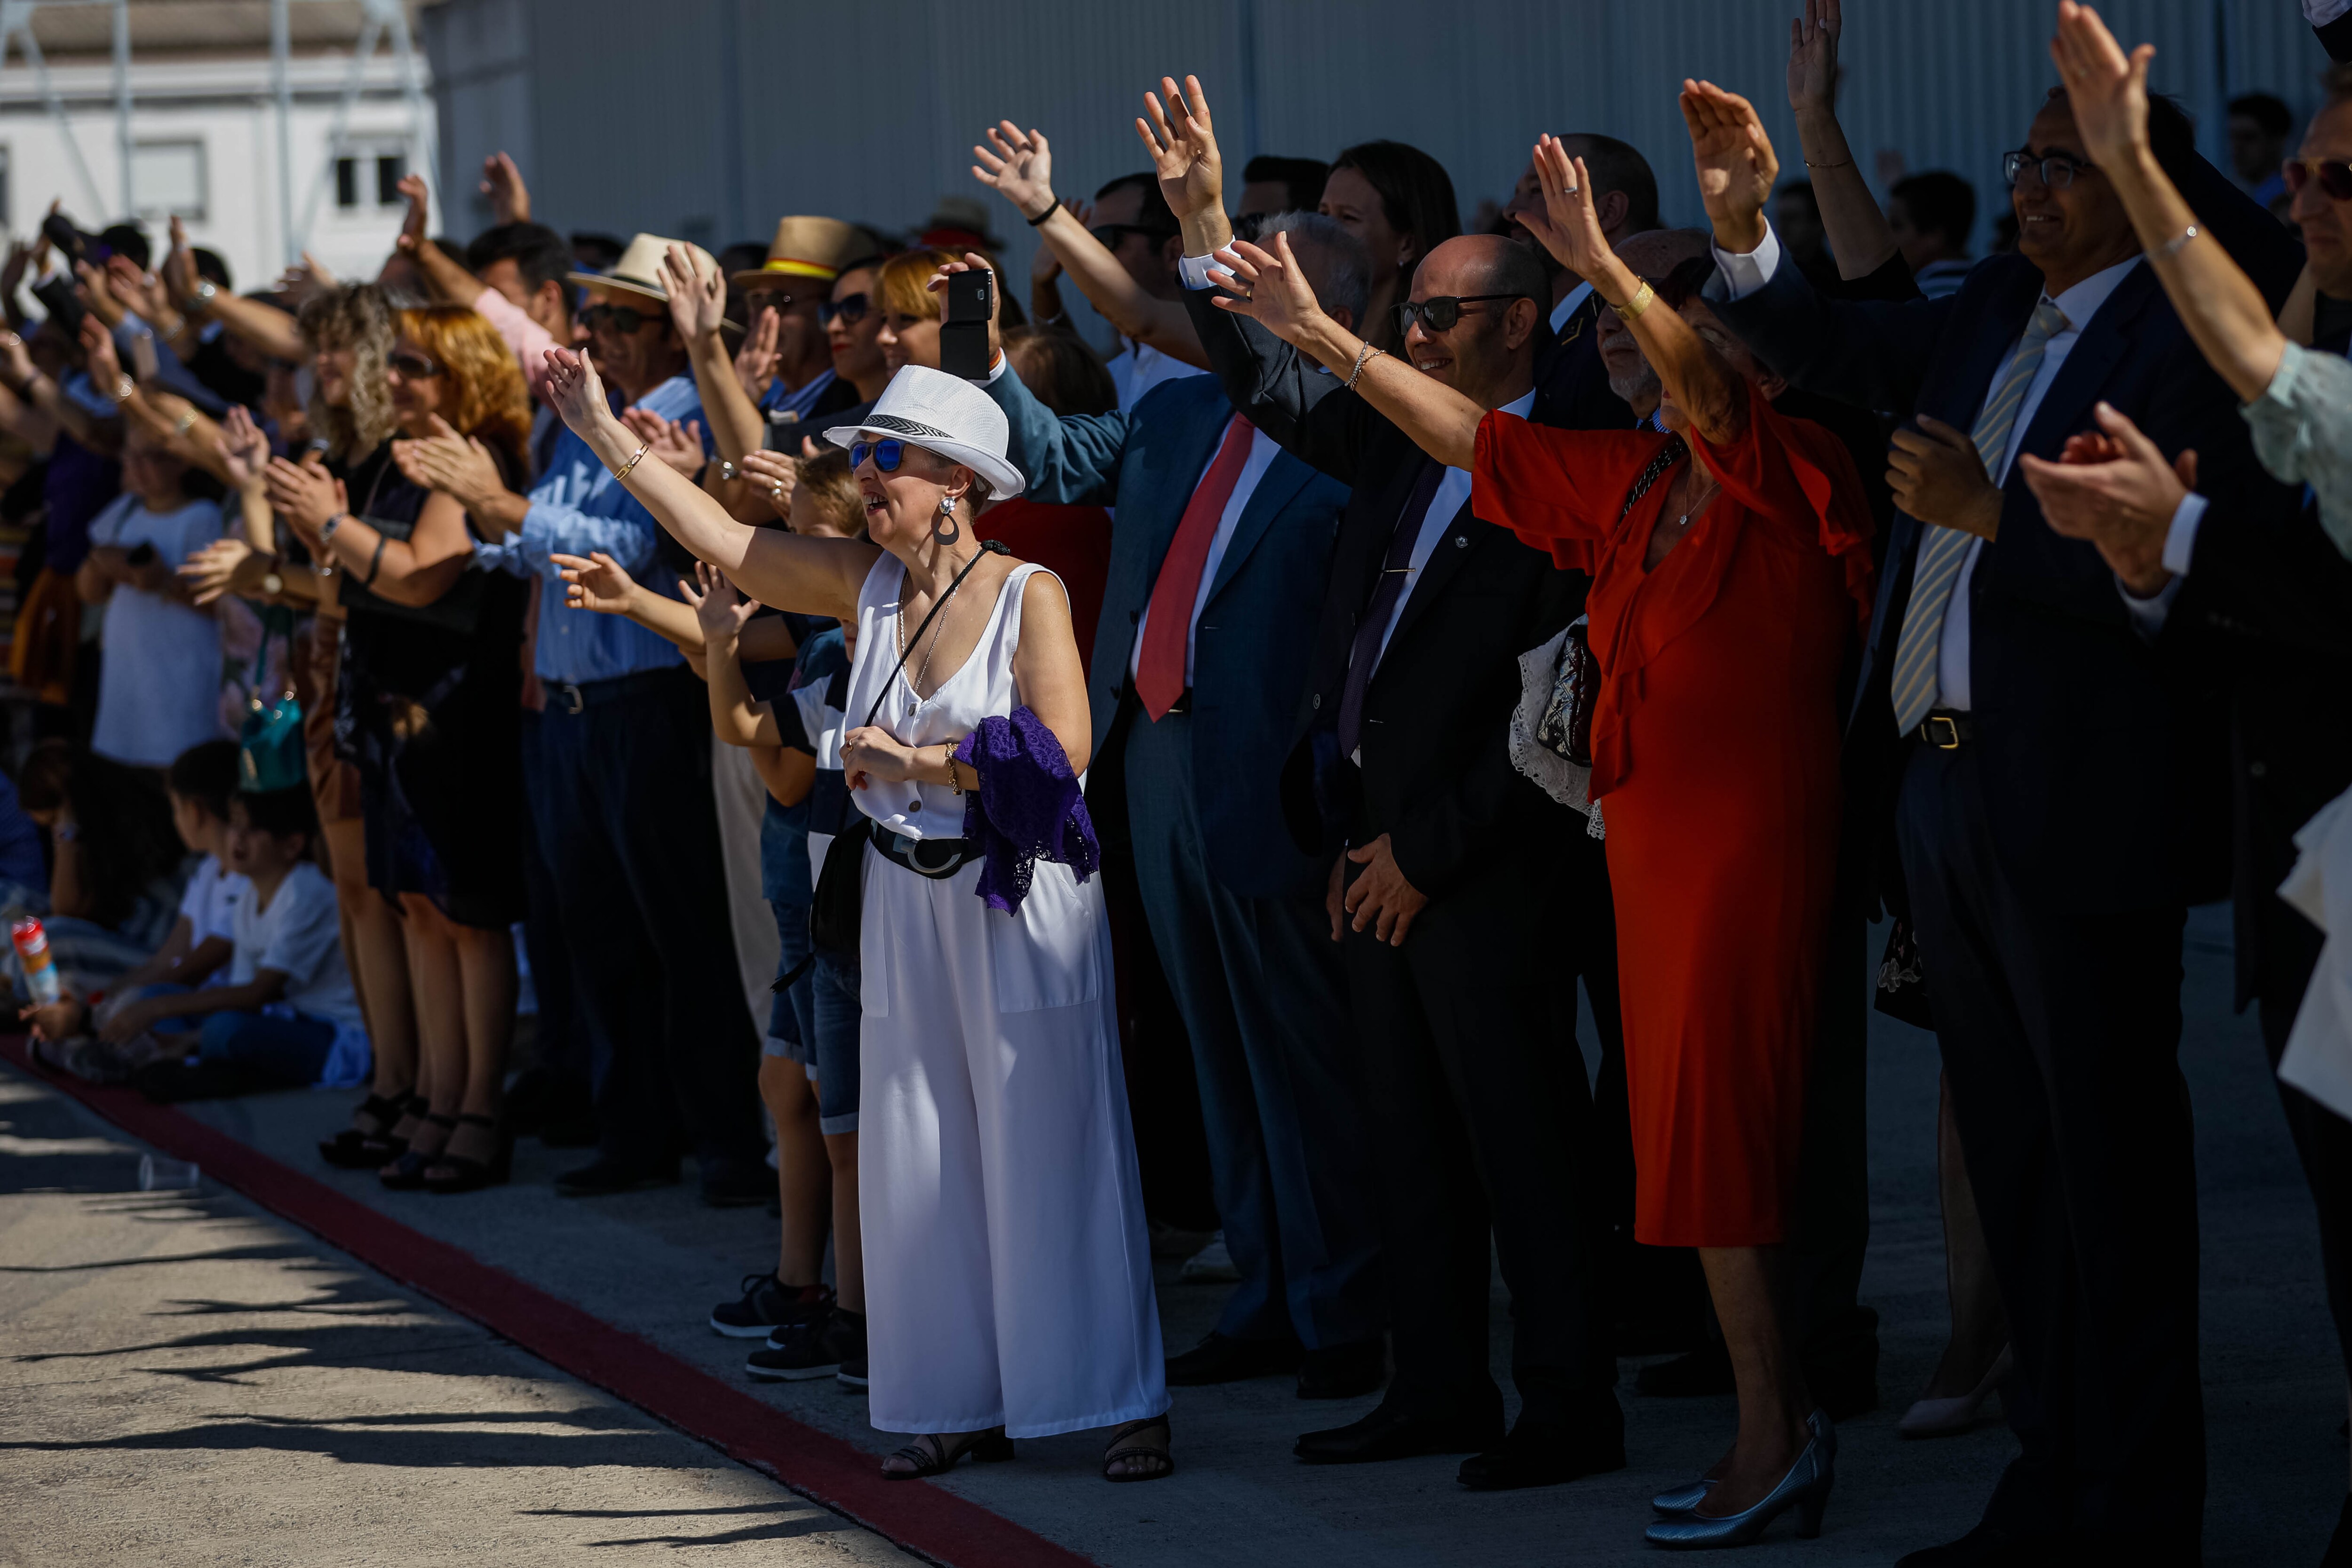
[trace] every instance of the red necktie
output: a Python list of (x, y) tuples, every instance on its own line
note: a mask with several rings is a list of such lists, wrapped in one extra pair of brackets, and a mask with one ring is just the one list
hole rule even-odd
[(1230, 421), (1220, 449), (1192, 496), (1158, 575), (1153, 591), (1134, 684), (1148, 717), (1156, 723), (1173, 706), (1185, 689), (1188, 644), (1193, 611), (1212, 543), (1253, 447), (1254, 426), (1238, 413)]

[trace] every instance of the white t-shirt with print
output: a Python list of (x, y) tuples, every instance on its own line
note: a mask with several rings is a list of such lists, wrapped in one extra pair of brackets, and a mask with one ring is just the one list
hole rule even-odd
[(331, 1022), (337, 1026), (337, 1037), (319, 1082), (321, 1088), (351, 1087), (366, 1080), (369, 1047), (362, 1018), (343, 957), (336, 897), (332, 883), (315, 864), (306, 861), (294, 866), (265, 906), (252, 889), (236, 903), (231, 984), (249, 984), (263, 968), (282, 973), (288, 977), (280, 1001), (267, 1011), (286, 1011)]
[[(236, 938), (235, 919), (237, 903), (250, 893), (250, 885), (243, 875), (226, 871), (215, 856), (206, 854), (190, 878), (177, 912), (190, 921), (190, 943), (192, 948), (215, 936), (234, 942)], [(205, 984), (227, 984), (228, 965), (221, 967), (206, 979)]]
[[(91, 747), (97, 753), (131, 765), (164, 768), (191, 745), (223, 737), (219, 709), (222, 667), (218, 625), (213, 617), (183, 603), (119, 584), (104, 605), (100, 695)], [(160, 563), (174, 569), (197, 549), (222, 536), (221, 509), (213, 501), (194, 501), (171, 512), (151, 513), (137, 497), (125, 493), (103, 509), (89, 527), (90, 543), (133, 549), (151, 543)]]

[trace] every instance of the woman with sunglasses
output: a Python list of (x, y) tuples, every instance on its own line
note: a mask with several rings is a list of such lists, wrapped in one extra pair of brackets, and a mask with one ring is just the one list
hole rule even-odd
[[(429, 1107), (404, 1152), (383, 1168), (384, 1184), (454, 1194), (504, 1180), (510, 1143), (499, 1120), (519, 981), (509, 928), (523, 914), (520, 652), (529, 584), (510, 574), (468, 571), (478, 535), (460, 501), (410, 480), (394, 463), (381, 464), (362, 491), (316, 468), (278, 460), (268, 471), (272, 501), (317, 557), (337, 569), (347, 617), (336, 731), (361, 768), (368, 885), (398, 910), (422, 1058), (413, 1081)], [(528, 394), (511, 352), (487, 320), (463, 305), (434, 305), (402, 310), (384, 382), (401, 439), (457, 433), (485, 447), (509, 489), (527, 489)]]
[[(644, 443), (610, 413), (596, 369), (582, 355), (550, 354), (553, 403), (568, 426), (679, 542), (762, 603), (857, 627), (841, 759), (872, 840), (863, 868), (859, 945), (864, 980), (859, 1166), (866, 1282), (870, 1416), (877, 1428), (921, 1435), (884, 1462), (888, 1479), (939, 1475), (962, 1458), (1011, 1458), (1011, 1439), (1115, 1426), (1103, 1474), (1120, 1482), (1171, 1474), (1161, 1343), (1117, 1040), (1108, 926), (1077, 783), (1090, 759), (1089, 711), (1066, 595), (1051, 573), (982, 547), (982, 507), (1025, 482), (1005, 459), (1006, 419), (978, 387), (919, 365), (901, 369), (872, 412), (824, 436), (849, 447), (867, 520), (866, 540), (814, 538), (737, 523), (689, 480), (645, 459)], [(845, 859), (836, 842), (819, 903)]]

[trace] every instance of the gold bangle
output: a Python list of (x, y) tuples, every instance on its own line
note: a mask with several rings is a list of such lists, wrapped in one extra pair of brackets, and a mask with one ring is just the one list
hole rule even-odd
[(612, 477), (616, 482), (623, 480), (646, 456), (651, 447), (648, 441), (642, 444), (635, 453), (617, 469), (612, 471)]
[(1645, 279), (1636, 294), (1623, 305), (1611, 303), (1610, 308), (1623, 321), (1631, 322), (1644, 312), (1655, 297), (1654, 289)]
[(953, 793), (960, 796), (964, 794), (957, 773), (955, 751), (953, 745), (944, 745), (943, 764), (947, 772), (949, 785)]

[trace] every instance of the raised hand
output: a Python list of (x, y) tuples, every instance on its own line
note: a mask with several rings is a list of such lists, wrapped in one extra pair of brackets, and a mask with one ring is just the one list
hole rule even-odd
[(144, 271), (128, 257), (118, 254), (110, 258), (106, 268), (108, 282), (118, 299), (151, 324), (173, 313), (161, 279), (154, 272)]
[(1790, 47), (1787, 74), (1788, 95), (1791, 110), (1800, 116), (1833, 113), (1838, 74), (1838, 47), (1842, 23), (1840, 0), (1806, 0), (1804, 16), (1791, 20)]
[(114, 293), (107, 274), (103, 269), (87, 261), (74, 263), (73, 271), (78, 282), (77, 296), (87, 311), (95, 315), (110, 328), (119, 325), (126, 314), (125, 304)]
[(699, 472), (708, 460), (701, 441), (701, 426), (698, 421), (674, 422), (640, 406), (623, 410), (619, 420), (637, 438), (649, 444), (649, 456), (690, 477)]
[(529, 221), (530, 217), (530, 195), (518, 167), (509, 154), (502, 151), (485, 158), (479, 192), (490, 201), (494, 223), (502, 224)]
[(233, 485), (240, 490), (261, 482), (270, 456), (268, 439), (244, 405), (232, 404), (227, 410), (215, 445)]
[(426, 242), (429, 209), (429, 189), (422, 174), (411, 171), (396, 183), (395, 190), (407, 203), (401, 229), (396, 243), (401, 249), (409, 250)]
[(1779, 163), (1754, 108), (1747, 100), (1707, 82), (1685, 79), (1679, 100), (1691, 138), (1701, 197), (1717, 240), (1728, 253), (1748, 254), (1760, 246), (1767, 228), (1762, 216), (1778, 177)]
[(566, 607), (604, 614), (626, 615), (632, 609), (638, 588), (633, 577), (610, 555), (603, 552), (593, 552), (586, 557), (551, 552), (550, 559), (557, 567), (566, 588)]
[(665, 251), (662, 267), (673, 321), (681, 339), (688, 343), (719, 332), (724, 321), (727, 299), (726, 279), (714, 260), (675, 243)]
[(1246, 241), (1236, 241), (1215, 256), (1231, 272), (1212, 274), (1222, 291), (1213, 301), (1219, 308), (1249, 317), (1296, 347), (1307, 348), (1318, 331), (1333, 328), (1291, 252), (1286, 233), (1279, 233), (1271, 251)]
[[(780, 521), (788, 521), (793, 497), (797, 489), (798, 460), (781, 451), (760, 449), (748, 452), (738, 469), (745, 480), (761, 485), (763, 497)], [(813, 439), (803, 437), (803, 458), (817, 456)]]
[[(1597, 215), (1589, 174), (1582, 159), (1571, 158), (1559, 139), (1545, 133), (1534, 146), (1532, 157), (1544, 198), (1540, 208), (1527, 206), (1517, 215), (1522, 225), (1569, 270), (1600, 286), (1604, 274), (1615, 270), (1615, 258)], [(1616, 293), (1613, 303), (1627, 303), (1624, 294)]]
[(760, 607), (756, 602), (744, 598), (719, 569), (706, 562), (696, 562), (696, 578), (701, 590), (681, 579), (678, 584), (681, 597), (695, 610), (707, 649), (733, 645), (745, 624)]
[(310, 299), (335, 288), (338, 281), (333, 273), (306, 250), (299, 263), (285, 269), (277, 281), (276, 291), (289, 301), (287, 308), (297, 312)]
[(2147, 144), (2148, 111), (2147, 77), (2156, 47), (2144, 43), (2126, 56), (2114, 36), (2092, 7), (2061, 0), (2056, 33), (2049, 49), (2070, 97), (2075, 121), (2093, 162), (2105, 166), (2119, 165)]
[(188, 308), (199, 280), (194, 256), (182, 218), (174, 215), (169, 222), (170, 247), (161, 269), (164, 283), (173, 302), (184, 309)]
[(606, 392), (588, 351), (552, 347), (545, 351), (548, 399), (568, 428), (593, 446), (595, 434), (603, 426), (615, 422), (606, 399)]
[(8, 387), (21, 395), (38, 373), (25, 339), (14, 331), (0, 331), (0, 378), (4, 378)]
[(734, 357), (733, 367), (738, 381), (755, 406), (766, 394), (774, 381), (780, 358), (781, 317), (772, 306), (762, 308)]
[[(976, 252), (967, 251), (962, 261), (943, 263), (926, 282), (926, 290), (942, 296), (942, 315), (949, 278), (955, 274), (974, 270), (992, 271), (987, 258)], [(989, 291), (991, 306), (989, 329), (991, 364), (1001, 351), (1000, 320), (1002, 302), (1002, 280), (1000, 277)]]
[(990, 147), (973, 146), (976, 162), (971, 172), (979, 182), (998, 191), (1029, 219), (1039, 219), (1053, 207), (1056, 200), (1051, 185), (1051, 153), (1047, 140), (1042, 132), (1024, 132), (1007, 119), (984, 132)]
[(176, 571), (179, 577), (190, 585), (192, 603), (204, 607), (230, 593), (243, 594), (259, 585), (268, 570), (270, 561), (242, 538), (221, 538), (193, 551)]
[(79, 331), (86, 357), (85, 370), (92, 384), (103, 396), (113, 397), (123, 374), (111, 331), (93, 312), (85, 316)]
[(1222, 208), (1222, 162), (1205, 98), (1196, 77), (1187, 75), (1181, 93), (1171, 77), (1163, 77), (1160, 85), (1168, 104), (1164, 110), (1159, 95), (1145, 93), (1147, 117), (1135, 120), (1136, 131), (1151, 156), (1161, 188), (1179, 219)]

